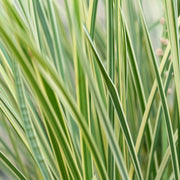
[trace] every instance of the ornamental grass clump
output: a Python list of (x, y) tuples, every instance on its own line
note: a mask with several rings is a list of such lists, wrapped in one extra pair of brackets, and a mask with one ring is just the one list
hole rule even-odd
[(180, 20), (178, 16), (180, 1), (160, 0), (136, 0), (82, 0), (0, 0), (0, 179), (10, 179), (81, 180), (85, 180), (156, 179), (180, 179), (180, 64), (179, 30)]

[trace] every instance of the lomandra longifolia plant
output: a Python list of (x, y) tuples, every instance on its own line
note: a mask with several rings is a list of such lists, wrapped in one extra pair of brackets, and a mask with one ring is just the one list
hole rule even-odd
[(180, 180), (180, 63), (179, 30), (180, 20), (178, 16), (180, 1), (174, 0), (29, 0), (0, 0), (0, 179), (42, 180), (103, 180), (149, 179), (164, 180), (171, 179)]

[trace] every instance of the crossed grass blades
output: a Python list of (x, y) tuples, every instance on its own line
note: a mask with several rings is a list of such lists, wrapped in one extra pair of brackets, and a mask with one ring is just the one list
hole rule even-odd
[(43, 179), (47, 180), (56, 179), (73, 179), (77, 180), (84, 179), (90, 180), (107, 179), (113, 180), (126, 179), (180, 179), (180, 155), (180, 122), (180, 77), (179, 30), (180, 20), (178, 19), (179, 1), (163, 0), (155, 1), (155, 5), (159, 11), (158, 15), (154, 17), (152, 12), (148, 13), (149, 20), (144, 12), (150, 5), (150, 1), (116, 0), (91, 0), (87, 1), (73, 0), (58, 1), (54, 0), (0, 0), (0, 131), (0, 179)]

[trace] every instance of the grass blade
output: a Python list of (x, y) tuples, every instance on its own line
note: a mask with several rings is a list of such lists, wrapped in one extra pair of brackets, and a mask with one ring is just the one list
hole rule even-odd
[[(176, 87), (176, 91), (178, 108), (179, 115), (180, 117), (180, 92), (179, 90), (180, 86), (179, 81), (180, 83), (180, 54), (179, 35), (178, 22), (180, 22), (180, 18), (178, 21), (177, 2), (176, 0), (174, 1), (165, 0), (164, 2), (165, 4), (165, 11), (168, 27), (168, 32), (170, 40), (172, 57), (173, 63), (174, 75)], [(180, 136), (180, 120), (178, 120), (178, 130)], [(180, 153), (180, 149), (178, 145), (177, 152), (178, 150), (178, 154)], [(180, 157), (178, 157), (179, 165), (180, 167)], [(180, 143), (180, 138), (179, 140), (179, 145)]]
[(116, 88), (115, 87), (107, 73), (107, 72), (104, 67), (102, 63), (102, 61), (87, 31), (86, 28), (84, 28), (86, 35), (91, 47), (94, 54), (96, 58), (96, 60), (103, 76), (104, 80), (111, 95), (112, 100), (116, 109), (116, 111), (118, 115), (122, 129), (123, 132), (126, 140), (127, 145), (128, 143), (129, 151), (130, 152), (138, 177), (143, 180), (141, 170), (137, 156), (132, 139), (129, 129), (126, 119), (126, 118), (123, 111), (122, 106), (119, 99)]
[(27, 134), (28, 140), (29, 142), (35, 157), (38, 165), (41, 170), (42, 173), (44, 178), (47, 180), (50, 179), (48, 180), (52, 179), (50, 172), (46, 164), (39, 146), (36, 138), (36, 134), (34, 133), (34, 129), (30, 117), (25, 98), (24, 89), (22, 83), (22, 81), (20, 75), (19, 69), (17, 64), (14, 64), (15, 78), (17, 92), (19, 104), (20, 104), (21, 113), (23, 120), (25, 128), (26, 136)]
[(22, 180), (26, 180), (26, 178), (14, 165), (0, 150), (0, 157), (1, 161), (3, 161), (4, 162), (7, 167), (8, 165), (8, 169), (9, 167), (10, 169), (16, 176)]
[(165, 115), (166, 125), (168, 137), (171, 149), (172, 161), (173, 166), (175, 175), (176, 178), (179, 179), (179, 170), (178, 159), (177, 152), (173, 138), (173, 131), (170, 117), (168, 107), (167, 102), (163, 88), (162, 83), (162, 82), (159, 71), (158, 72), (158, 67), (156, 58), (152, 47), (152, 42), (151, 44), (150, 38), (145, 21), (144, 16), (143, 17), (141, 6), (139, 1), (138, 0), (139, 11), (140, 13), (141, 21), (144, 33), (146, 40), (146, 44), (148, 51), (149, 54), (152, 59), (154, 67), (154, 70), (155, 72), (158, 85), (158, 87), (162, 103), (164, 115)]

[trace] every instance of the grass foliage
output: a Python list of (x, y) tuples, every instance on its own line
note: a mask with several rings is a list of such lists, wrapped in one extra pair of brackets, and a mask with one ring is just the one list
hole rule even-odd
[(65, 0), (61, 1), (53, 0), (0, 0), (0, 132), (0, 179), (42, 179), (49, 180), (53, 179), (76, 180), (84, 179), (89, 180), (107, 179), (111, 180), (130, 179), (180, 179), (180, 70), (180, 57), (179, 30), (180, 20), (178, 16), (180, 3), (176, 0), (158, 0), (156, 6), (161, 6), (162, 13), (154, 18), (154, 23), (146, 11), (148, 7), (147, 1), (119, 0)]

